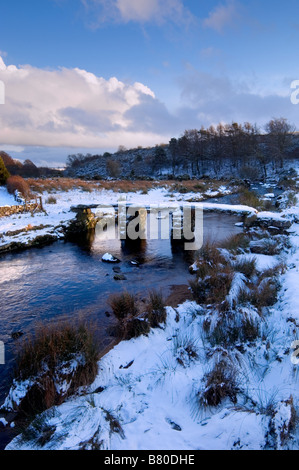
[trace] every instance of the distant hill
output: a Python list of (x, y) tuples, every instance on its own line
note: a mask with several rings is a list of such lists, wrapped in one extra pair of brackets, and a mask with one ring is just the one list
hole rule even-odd
[(103, 155), (73, 156), (64, 172), (64, 176), (92, 179), (116, 179), (120, 178), (133, 179), (173, 179), (206, 178), (228, 179), (235, 178), (253, 180), (264, 180), (270, 177), (283, 176), (287, 175), (292, 167), (299, 167), (299, 135), (294, 135), (291, 143), (285, 150), (283, 154), (277, 154), (270, 148), (266, 137), (259, 137), (258, 146), (252, 154), (226, 152), (215, 154), (209, 152), (197, 153), (189, 148), (185, 149), (177, 148), (176, 153), (170, 145), (157, 146), (152, 148), (142, 148), (119, 151), (113, 154), (107, 153)]

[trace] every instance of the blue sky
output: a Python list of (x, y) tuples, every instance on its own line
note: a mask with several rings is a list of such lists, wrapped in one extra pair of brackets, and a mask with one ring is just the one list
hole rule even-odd
[(299, 128), (299, 107), (290, 102), (290, 85), (293, 80), (299, 80), (299, 68), (297, 46), (299, 38), (298, 0), (280, 1), (232, 0), (33, 0), (11, 0), (0, 4), (1, 29), (0, 34), (0, 77), (6, 88), (5, 104), (0, 106), (0, 146), (19, 159), (30, 158), (38, 164), (58, 165), (64, 162), (68, 153), (116, 150), (120, 144), (127, 147), (154, 145), (180, 135), (187, 129), (234, 121), (257, 123), (261, 128), (273, 117), (286, 117)]

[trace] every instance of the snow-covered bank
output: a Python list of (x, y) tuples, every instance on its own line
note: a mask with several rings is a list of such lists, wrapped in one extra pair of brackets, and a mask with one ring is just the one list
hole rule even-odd
[(15, 200), (13, 196), (7, 192), (6, 187), (0, 186), (0, 207), (8, 205), (13, 205), (15, 204)]
[[(272, 306), (263, 310), (263, 315), (257, 317), (260, 324), (260, 335), (254, 340), (229, 346), (211, 345), (204, 333), (207, 314), (206, 309), (194, 302), (187, 302), (175, 308), (167, 307), (167, 324), (151, 331), (148, 335), (120, 343), (100, 360), (97, 378), (89, 389), (70, 399), (60, 406), (50, 409), (33, 422), (29, 432), (14, 439), (6, 449), (71, 449), (152, 450), (251, 449), (299, 449), (299, 434), (295, 427), (295, 409), (298, 413), (299, 396), (297, 379), (299, 366), (292, 362), (292, 344), (298, 337), (299, 318), (298, 297), (299, 269), (299, 226), (295, 224), (291, 227), (288, 247), (274, 256), (255, 254), (256, 265), (259, 272), (271, 269), (283, 261), (287, 270), (279, 278), (281, 285), (277, 302)], [(204, 406), (201, 397), (207, 390), (206, 379), (217, 364), (226, 363), (228, 373), (233, 370), (236, 375), (236, 398), (226, 396), (218, 406)], [(240, 256), (253, 256), (244, 254), (237, 257), (235, 261), (240, 262)]]
[[(151, 331), (148, 335), (120, 343), (101, 359), (96, 380), (89, 389), (44, 413), (33, 422), (28, 432), (14, 439), (7, 449), (102, 449), (119, 450), (150, 449), (154, 450), (237, 449), (298, 449), (299, 437), (294, 425), (296, 420), (293, 410), (298, 410), (297, 365), (292, 363), (292, 342), (298, 338), (297, 333), (299, 325), (298, 296), (299, 266), (299, 227), (295, 222), (291, 227), (289, 237), (283, 236), (282, 240), (288, 239), (283, 247), (275, 240), (280, 251), (271, 255), (257, 252), (258, 244), (251, 244), (248, 251), (237, 255), (232, 260), (238, 264), (256, 259), (256, 270), (260, 273), (274, 269), (279, 264), (285, 263), (286, 269), (279, 279), (281, 286), (276, 303), (259, 312), (250, 305), (242, 310), (259, 323), (259, 334), (254, 340), (234, 343), (230, 345), (212, 345), (206, 333), (206, 320), (213, 317), (213, 306), (204, 307), (193, 302), (187, 302), (175, 308), (167, 307), (167, 324)], [(117, 204), (119, 195), (103, 191), (99, 202), (98, 194), (88, 193), (75, 200), (67, 195), (72, 201), (57, 200), (57, 204), (47, 206), (48, 216), (41, 214), (34, 217), (53, 217), (53, 224), (74, 216), (69, 210), (69, 204)], [(234, 389), (217, 405), (208, 407), (203, 398), (208, 390), (207, 379), (217, 364), (225, 364), (228, 376), (217, 385), (224, 390), (227, 385), (226, 380), (231, 377), (235, 379)], [(257, 214), (255, 210), (242, 206), (218, 205), (218, 209), (241, 213), (245, 210), (263, 220), (292, 221), (299, 215), (299, 206), (280, 214), (265, 213)], [(128, 194), (127, 202), (147, 206), (150, 202), (158, 205), (166, 202), (176, 204), (176, 200), (159, 189), (151, 191), (148, 195)], [(229, 300), (233, 303), (235, 294), (240, 291), (240, 286), (246, 287), (242, 273), (236, 273)], [(9, 400), (5, 403), (9, 409)]]

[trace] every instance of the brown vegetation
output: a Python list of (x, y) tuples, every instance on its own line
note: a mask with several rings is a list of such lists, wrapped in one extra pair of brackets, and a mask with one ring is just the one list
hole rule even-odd
[(219, 361), (221, 362), (216, 363), (213, 369), (207, 374), (205, 378), (206, 382), (204, 391), (199, 394), (199, 403), (205, 407), (209, 406), (214, 407), (219, 405), (224, 399), (228, 398), (235, 404), (237, 401), (237, 395), (238, 389), (236, 381), (236, 372), (232, 364), (228, 364), (224, 361)]
[(121, 340), (128, 340), (143, 335), (147, 335), (150, 331), (151, 328), (156, 328), (166, 322), (166, 315), (165, 303), (161, 292), (153, 290), (149, 292), (149, 296), (147, 302), (143, 303), (138, 301), (135, 296), (126, 291), (120, 294), (115, 294), (110, 296), (109, 303), (118, 322), (114, 331), (117, 337)]
[(220, 181), (200, 180), (193, 180), (185, 181), (183, 186), (174, 181), (168, 180), (153, 181), (143, 180), (115, 180), (111, 181), (103, 180), (85, 180), (77, 178), (58, 178), (44, 179), (28, 178), (27, 181), (32, 191), (42, 194), (44, 192), (48, 192), (69, 191), (78, 189), (84, 191), (103, 190), (110, 190), (121, 193), (134, 192), (141, 192), (146, 195), (150, 189), (159, 188), (166, 188), (170, 193), (178, 191), (182, 193), (192, 192), (196, 193), (200, 192), (202, 194), (209, 190), (217, 190), (224, 183)]
[[(85, 324), (74, 325), (67, 323), (60, 323), (47, 326), (40, 326), (34, 336), (21, 341), (16, 361), (15, 376), (16, 381), (34, 380), (33, 384), (19, 406), (19, 412), (28, 415), (37, 413), (61, 403), (69, 396), (76, 392), (79, 387), (88, 385), (95, 379), (97, 372), (98, 350), (92, 327)], [(70, 385), (65, 391), (62, 384), (66, 381)]]
[(14, 194), (16, 190), (20, 193), (21, 193), (24, 198), (26, 198), (30, 197), (30, 188), (29, 183), (20, 176), (19, 176), (13, 175), (15, 176), (10, 176), (7, 181), (7, 189), (10, 194)]

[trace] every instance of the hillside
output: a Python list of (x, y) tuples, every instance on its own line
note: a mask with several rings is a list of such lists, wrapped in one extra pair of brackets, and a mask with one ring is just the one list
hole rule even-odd
[(299, 157), (299, 139), (298, 134), (279, 133), (262, 135), (253, 133), (252, 127), (249, 132), (243, 127), (236, 124), (213, 130), (195, 130), (185, 131), (184, 135), (178, 139), (172, 138), (168, 144), (163, 144), (150, 148), (134, 148), (128, 150), (122, 147), (116, 152), (112, 154), (107, 152), (102, 155), (78, 154), (69, 156), (67, 160), (67, 168), (64, 176), (95, 179), (118, 178), (134, 179), (165, 178), (171, 179), (178, 178), (202, 178), (229, 179), (234, 178), (247, 179), (253, 181), (285, 176), (290, 169), (295, 167)]

